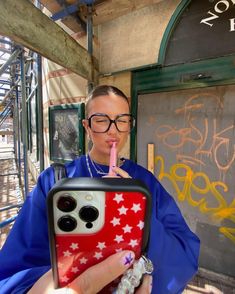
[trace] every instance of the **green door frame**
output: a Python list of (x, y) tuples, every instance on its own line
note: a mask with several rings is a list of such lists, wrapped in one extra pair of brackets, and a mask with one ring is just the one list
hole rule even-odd
[[(166, 53), (167, 44), (174, 29), (178, 22), (182, 13), (192, 0), (183, 0), (178, 6), (169, 23), (163, 37), (160, 48), (158, 63), (154, 66), (148, 66), (132, 71), (131, 96), (131, 111), (137, 121), (138, 106), (138, 95), (159, 92), (173, 91), (177, 90), (207, 87), (223, 85), (235, 84), (235, 54), (227, 56), (183, 64), (164, 67), (165, 51)], [(130, 158), (135, 161), (137, 161), (137, 141), (136, 137), (138, 124), (136, 123), (135, 127), (131, 134), (130, 143)]]

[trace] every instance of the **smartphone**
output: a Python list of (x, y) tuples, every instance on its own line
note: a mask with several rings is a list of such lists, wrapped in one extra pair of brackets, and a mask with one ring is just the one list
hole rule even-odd
[(47, 198), (47, 206), (49, 234), (51, 259), (55, 288), (64, 287), (89, 267), (103, 260), (110, 255), (122, 250), (126, 249), (134, 251), (137, 259), (146, 251), (148, 242), (151, 210), (151, 198), (149, 190), (141, 181), (133, 179), (115, 178), (64, 178), (58, 182), (50, 191)]

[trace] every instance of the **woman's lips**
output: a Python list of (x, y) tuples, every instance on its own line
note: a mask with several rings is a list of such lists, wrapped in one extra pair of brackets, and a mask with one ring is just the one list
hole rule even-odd
[(117, 146), (118, 142), (117, 139), (111, 139), (106, 141), (109, 146), (112, 147), (113, 143), (115, 142)]

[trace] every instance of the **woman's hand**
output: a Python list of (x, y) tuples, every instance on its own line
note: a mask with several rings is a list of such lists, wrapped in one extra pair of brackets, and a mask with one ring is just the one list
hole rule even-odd
[(115, 167), (112, 169), (119, 177), (124, 178), (131, 178), (131, 176), (125, 171), (119, 167)]
[[(70, 294), (93, 294), (97, 293), (103, 289), (107, 285), (121, 275), (130, 267), (134, 260), (134, 253), (130, 251), (123, 251), (112, 255), (103, 261), (91, 267), (84, 272), (70, 283), (67, 288), (54, 289), (53, 278), (51, 270), (42, 276), (34, 285), (28, 293), (29, 294)], [(136, 291), (136, 294), (146, 294), (151, 292), (152, 277), (147, 275), (146, 275), (143, 280), (141, 287)], [(125, 261), (127, 256), (131, 254), (133, 257), (132, 262), (127, 264)]]

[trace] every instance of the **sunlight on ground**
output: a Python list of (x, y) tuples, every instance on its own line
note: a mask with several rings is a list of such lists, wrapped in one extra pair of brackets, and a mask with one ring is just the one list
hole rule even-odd
[(203, 287), (205, 288), (198, 287), (200, 286), (188, 285), (186, 290), (182, 293), (185, 294), (194, 294), (198, 293), (205, 294), (203, 293), (208, 294), (228, 294), (223, 292), (222, 291), (215, 287), (211, 285), (207, 285), (207, 284)]

